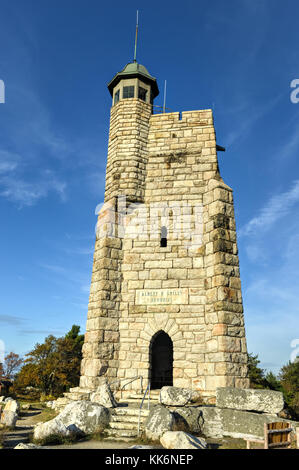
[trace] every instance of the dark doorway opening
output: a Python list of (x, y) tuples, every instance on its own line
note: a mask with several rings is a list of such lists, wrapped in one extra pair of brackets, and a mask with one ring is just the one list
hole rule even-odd
[(163, 386), (173, 386), (173, 344), (171, 339), (167, 333), (160, 331), (153, 337), (151, 342), (150, 349), (151, 378), (151, 389), (159, 389)]

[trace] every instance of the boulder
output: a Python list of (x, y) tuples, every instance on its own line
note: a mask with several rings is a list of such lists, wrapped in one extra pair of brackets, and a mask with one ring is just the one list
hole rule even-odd
[(32, 449), (40, 449), (43, 447), (30, 443), (19, 443), (18, 445), (13, 448), (16, 449), (20, 449), (22, 450), (27, 449), (31, 450)]
[(12, 399), (8, 401), (7, 401), (5, 405), (4, 411), (11, 411), (17, 413), (18, 413), (19, 409), (19, 405), (17, 401)]
[(163, 447), (167, 449), (207, 449), (207, 444), (205, 440), (201, 438), (196, 437), (190, 434), (180, 431), (169, 431), (164, 433), (160, 440)]
[(18, 417), (18, 415), (16, 412), (8, 410), (4, 410), (1, 414), (1, 424), (8, 427), (15, 428)]
[(72, 426), (66, 427), (63, 422), (57, 417), (45, 423), (41, 423), (35, 426), (33, 436), (35, 440), (41, 440), (46, 438), (51, 435), (55, 435), (68, 436), (77, 430)]
[(192, 399), (194, 395), (193, 394), (193, 390), (176, 387), (169, 386), (165, 386), (161, 388), (160, 395), (160, 403), (164, 405), (173, 406), (185, 406), (189, 401), (190, 403)]
[(103, 431), (108, 426), (110, 419), (110, 414), (108, 409), (100, 405), (101, 404), (81, 400), (69, 403), (57, 417), (66, 427), (73, 426), (76, 428), (76, 432), (86, 434)]
[(175, 418), (176, 422), (182, 420), (185, 422), (186, 430), (187, 432), (196, 433), (201, 433), (203, 426), (203, 417), (201, 409), (195, 406), (189, 406), (191, 407), (177, 408), (173, 411)]
[(274, 415), (257, 413), (236, 410), (226, 409), (222, 409), (221, 413), (223, 429), (223, 436), (229, 436), (235, 438), (264, 438), (264, 424), (272, 422), (281, 422), (286, 421)]
[(90, 401), (93, 402), (97, 403), (107, 408), (113, 408), (117, 406), (117, 402), (116, 402), (112, 392), (109, 385), (107, 381), (105, 380), (97, 389), (95, 392), (90, 395)]
[(215, 438), (230, 437), (244, 439), (261, 439), (264, 435), (264, 424), (272, 422), (290, 422), (292, 427), (296, 428), (296, 422), (279, 418), (275, 415), (237, 410), (227, 409), (210, 406), (203, 406), (199, 408), (202, 411), (203, 423), (202, 433), (207, 437)]
[(84, 401), (76, 401), (70, 403), (64, 407), (60, 414), (53, 419), (45, 423), (41, 423), (36, 426), (34, 430), (34, 439), (39, 440), (54, 434), (65, 436), (72, 434), (76, 434), (81, 435), (96, 432), (100, 432), (108, 426), (110, 418), (110, 414), (108, 409), (96, 403)]
[(269, 390), (249, 389), (241, 389), (229, 387), (221, 387), (216, 389), (216, 406), (220, 408), (225, 408), (246, 411), (252, 411), (272, 414), (276, 414), (283, 410), (284, 406), (283, 394), (281, 392)]
[(202, 432), (206, 437), (217, 438), (223, 438), (223, 430), (222, 409), (212, 406), (201, 406), (200, 410), (202, 414), (203, 421)]
[(155, 441), (160, 439), (161, 436), (167, 431), (172, 431), (175, 427), (175, 419), (173, 414), (165, 407), (158, 405), (157, 404), (150, 412), (145, 423), (145, 433), (147, 438)]

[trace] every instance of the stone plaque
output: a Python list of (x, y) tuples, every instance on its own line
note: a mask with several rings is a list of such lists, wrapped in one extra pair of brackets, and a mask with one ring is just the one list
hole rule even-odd
[(188, 304), (188, 288), (175, 288), (171, 289), (142, 289), (136, 290), (136, 294), (135, 305), (150, 305), (173, 304)]

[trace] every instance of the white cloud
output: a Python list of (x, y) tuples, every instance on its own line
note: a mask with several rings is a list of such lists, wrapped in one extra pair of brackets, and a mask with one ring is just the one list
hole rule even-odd
[(6, 173), (12, 171), (16, 168), (17, 164), (13, 162), (1, 162), (0, 160), (0, 174)]
[(265, 232), (275, 224), (279, 220), (289, 213), (292, 208), (299, 200), (299, 180), (296, 180), (290, 190), (280, 194), (272, 196), (256, 217), (252, 218), (245, 226), (240, 229), (239, 236), (248, 236), (257, 234), (261, 232)]
[(11, 325), (20, 325), (24, 320), (23, 318), (11, 315), (1, 314), (0, 315), (0, 323)]
[(65, 200), (66, 183), (58, 179), (52, 174), (50, 175), (45, 175), (37, 181), (33, 182), (26, 181), (19, 177), (5, 176), (0, 179), (0, 184), (2, 188), (0, 191), (0, 196), (1, 196), (13, 202), (18, 203), (19, 207), (30, 206), (34, 205), (38, 200), (47, 196), (51, 192), (56, 192), (63, 201)]
[(293, 155), (298, 155), (294, 153), (297, 149), (299, 145), (299, 129), (296, 125), (292, 133), (289, 137), (288, 135), (288, 140), (287, 142), (281, 149), (277, 155), (277, 159), (282, 158), (284, 159), (289, 157)]
[(226, 147), (229, 148), (233, 146), (236, 142), (245, 137), (249, 134), (255, 124), (275, 107), (278, 103), (284, 94), (279, 94), (270, 101), (264, 105), (259, 107), (255, 106), (250, 109), (250, 107), (245, 107), (243, 113), (243, 117), (239, 115), (237, 124), (240, 124), (235, 126), (235, 131), (232, 131), (228, 136), (226, 140)]
[(18, 165), (19, 159), (20, 161), (20, 156), (15, 153), (6, 150), (0, 149), (0, 175), (4, 174), (9, 173), (16, 169)]

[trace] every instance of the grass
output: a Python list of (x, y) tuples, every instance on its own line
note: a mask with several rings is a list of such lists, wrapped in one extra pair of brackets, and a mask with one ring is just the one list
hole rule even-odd
[(5, 430), (4, 428), (0, 428), (0, 449), (3, 448), (4, 443), (5, 439)]
[(58, 433), (57, 434), (53, 434), (49, 435), (42, 439), (33, 439), (32, 435), (31, 437), (30, 435), (29, 441), (37, 445), (44, 446), (58, 445), (67, 444), (71, 444), (77, 441), (78, 439), (78, 435), (74, 433), (72, 433), (66, 436)]
[(54, 410), (50, 408), (46, 408), (41, 411), (41, 414), (35, 416), (39, 419), (37, 421), (43, 422), (43, 423), (48, 421), (56, 417), (57, 416), (57, 412)]
[(58, 413), (54, 410), (50, 408), (48, 408), (39, 402), (34, 402), (36, 403), (31, 403), (31, 407), (33, 407), (29, 410), (22, 410), (22, 408), (20, 414), (18, 415), (22, 418), (29, 418), (30, 416), (30, 422), (34, 425), (40, 422), (46, 422), (56, 417)]
[(99, 431), (97, 432), (93, 432), (95, 433), (88, 434), (84, 436), (84, 440), (89, 441), (93, 440), (96, 441), (103, 441), (104, 439), (104, 438), (108, 437), (108, 434), (104, 431)]

